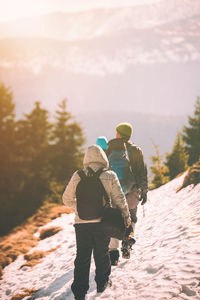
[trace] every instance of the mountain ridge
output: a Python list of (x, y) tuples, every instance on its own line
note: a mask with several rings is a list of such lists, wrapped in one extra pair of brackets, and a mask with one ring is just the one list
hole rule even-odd
[[(95, 122), (99, 118), (103, 123), (105, 111), (109, 112), (111, 120), (120, 120), (114, 115), (116, 111), (120, 112), (127, 111), (135, 116), (135, 112), (159, 115), (192, 115), (196, 99), (200, 92), (199, 80), (200, 76), (200, 0), (183, 0), (169, 1), (164, 0), (154, 5), (144, 5), (139, 7), (118, 9), (101, 9), (80, 13), (80, 19), (77, 14), (71, 13), (69, 18), (65, 18), (66, 14), (51, 16), (46, 23), (38, 23), (36, 29), (33, 25), (33, 31), (18, 21), (20, 30), (28, 29), (28, 38), (22, 37), (9, 38), (0, 40), (0, 82), (3, 82), (13, 90), (17, 116), (30, 112), (36, 100), (41, 101), (42, 106), (48, 109), (52, 115), (63, 98), (68, 98), (68, 108), (74, 116), (78, 116), (83, 113), (86, 134), (89, 142), (94, 141), (96, 134), (103, 134), (104, 128), (99, 125), (101, 132), (92, 133)], [(144, 135), (142, 143), (151, 149), (152, 145), (144, 144), (145, 138), (152, 138), (151, 132), (148, 132), (148, 126), (159, 138), (157, 144), (166, 146), (165, 142), (153, 125), (147, 124), (148, 136)], [(172, 145), (176, 132), (170, 125), (164, 129), (169, 145)], [(15, 23), (11, 22), (10, 32), (14, 35)], [(90, 116), (93, 111), (97, 112), (96, 120)], [(89, 118), (93, 120), (94, 125), (88, 127)], [(40, 37), (32, 37), (34, 32), (40, 33)], [(180, 122), (177, 116), (177, 123), (173, 121), (174, 127)], [(50, 38), (45, 37), (47, 29)], [(0, 37), (3, 31), (5, 27), (0, 29)], [(42, 17), (38, 17), (34, 20), (42, 20)], [(134, 117), (129, 120), (134, 123)], [(110, 119), (106, 117), (109, 125)], [(128, 114), (123, 119), (129, 118)], [(157, 123), (158, 129), (161, 124)], [(142, 23), (145, 19), (147, 23)]]
[(93, 37), (99, 35), (103, 32), (111, 30), (112, 33), (121, 28), (126, 28), (130, 27), (137, 28), (154, 27), (155, 25), (167, 23), (171, 20), (185, 19), (192, 16), (198, 12), (200, 12), (200, 4), (198, 0), (193, 0), (193, 2), (186, 0), (170, 0), (166, 1), (165, 0), (152, 4), (145, 4), (141, 6), (114, 8), (100, 8), (87, 11), (70, 13), (55, 13), (29, 18), (25, 20), (18, 20), (13, 22), (1, 23), (0, 37), (10, 36), (23, 34), (23, 32), (27, 32), (27, 28), (32, 28), (29, 31), (29, 35), (43, 36), (48, 35), (52, 36), (53, 35), (62, 37), (62, 39), (67, 38), (73, 38), (77, 39), (81, 34), (84, 38)]

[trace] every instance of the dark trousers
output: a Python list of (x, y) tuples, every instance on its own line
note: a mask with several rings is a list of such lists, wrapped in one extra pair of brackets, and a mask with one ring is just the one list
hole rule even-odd
[(74, 280), (71, 287), (72, 291), (76, 297), (78, 296), (86, 294), (89, 288), (89, 278), (91, 259), (92, 251), (93, 253), (96, 269), (96, 273), (95, 280), (98, 287), (103, 286), (108, 280), (111, 270), (110, 258), (108, 250), (108, 247), (110, 240), (104, 233), (101, 229), (101, 223), (85, 223), (83, 224), (74, 224), (75, 229), (77, 250), (76, 256), (74, 264), (75, 265), (74, 274)]
[(135, 209), (129, 209), (130, 214), (131, 218), (131, 221), (134, 223), (138, 222), (137, 221), (137, 208), (133, 208)]

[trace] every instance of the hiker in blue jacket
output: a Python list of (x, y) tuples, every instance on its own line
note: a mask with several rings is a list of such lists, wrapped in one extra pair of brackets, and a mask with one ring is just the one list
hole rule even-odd
[[(130, 138), (132, 134), (132, 124), (124, 122), (126, 123), (120, 123), (116, 128), (116, 138), (109, 141), (108, 144), (108, 148), (106, 151), (111, 169), (116, 172), (120, 181), (123, 190), (125, 194), (131, 217), (133, 230), (134, 232), (135, 225), (137, 221), (137, 207), (140, 200), (142, 205), (146, 204), (147, 198), (148, 185), (147, 174), (147, 170), (146, 165), (144, 159), (143, 153), (140, 147), (130, 141)], [(117, 265), (119, 258), (119, 250), (118, 250), (120, 241), (111, 237), (111, 241), (109, 247), (109, 251), (112, 265)], [(124, 157), (128, 157), (130, 174), (125, 171), (121, 172), (123, 168), (123, 163), (126, 164), (125, 159), (119, 164), (119, 156), (121, 155)], [(125, 170), (128, 166), (124, 166)], [(123, 246), (123, 240), (122, 243)]]
[[(107, 286), (111, 286), (111, 282), (109, 278), (111, 271), (110, 258), (108, 248), (110, 240), (101, 227), (101, 216), (91, 214), (92, 201), (87, 205), (77, 205), (80, 204), (87, 203), (87, 197), (84, 197), (80, 200), (79, 198), (81, 178), (79, 170), (74, 173), (65, 190), (63, 196), (63, 203), (67, 206), (75, 208), (75, 219), (74, 224), (76, 236), (76, 243), (77, 249), (75, 261), (74, 278), (71, 288), (76, 300), (84, 300), (89, 287), (89, 276), (92, 252), (94, 257), (96, 267), (95, 274), (95, 279), (97, 286), (97, 292), (103, 292)], [(93, 145), (88, 147), (83, 160), (84, 169), (80, 172), (84, 172), (84, 176), (89, 177), (93, 174), (98, 174), (108, 196), (114, 205), (119, 208), (125, 219), (125, 224), (127, 228), (131, 225), (130, 215), (127, 203), (116, 174), (112, 171), (108, 169), (109, 165), (107, 157), (104, 151), (98, 145)], [(105, 201), (102, 196), (102, 204), (105, 205)], [(95, 203), (96, 197), (92, 197)], [(79, 210), (81, 206), (83, 210)]]

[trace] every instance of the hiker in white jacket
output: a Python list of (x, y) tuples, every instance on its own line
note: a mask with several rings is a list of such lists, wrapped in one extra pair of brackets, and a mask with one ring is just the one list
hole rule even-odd
[[(83, 300), (89, 288), (89, 274), (92, 252), (93, 252), (96, 268), (96, 274), (95, 279), (97, 286), (97, 292), (103, 292), (107, 286), (111, 285), (111, 281), (108, 279), (111, 271), (110, 259), (108, 249), (110, 239), (105, 235), (100, 226), (101, 218), (90, 220), (84, 220), (79, 217), (76, 207), (76, 187), (81, 179), (76, 171), (73, 175), (66, 188), (63, 195), (63, 203), (67, 206), (75, 208), (75, 220), (74, 222), (76, 237), (77, 250), (75, 262), (74, 276), (74, 280), (71, 287), (73, 294), (74, 292), (75, 299)], [(112, 204), (119, 208), (125, 218), (127, 227), (131, 224), (131, 220), (127, 203), (116, 174), (113, 171), (107, 170), (102, 172), (99, 177), (110, 199)], [(102, 168), (108, 169), (109, 165), (107, 157), (104, 151), (98, 145), (91, 145), (86, 151), (83, 162), (84, 168), (83, 170), (87, 176), (88, 172), (87, 166), (89, 167), (95, 172)]]

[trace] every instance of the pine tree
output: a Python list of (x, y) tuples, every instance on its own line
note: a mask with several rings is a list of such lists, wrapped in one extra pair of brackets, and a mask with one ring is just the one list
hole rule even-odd
[(3, 234), (7, 230), (14, 224), (13, 217), (11, 219), (10, 216), (14, 216), (16, 204), (15, 203), (16, 195), (18, 191), (19, 182), (18, 178), (17, 161), (15, 150), (15, 131), (16, 127), (15, 116), (15, 105), (13, 101), (13, 96), (12, 91), (8, 88), (2, 83), (0, 86), (0, 171), (0, 207), (1, 205), (0, 214), (0, 234)]
[(13, 97), (12, 93), (9, 88), (6, 88), (4, 84), (1, 84), (0, 87), (0, 164), (1, 170), (0, 174), (1, 178), (0, 182), (1, 192), (7, 185), (7, 183), (6, 183), (10, 176), (8, 174), (8, 170), (9, 172), (13, 162), (13, 156), (15, 129), (15, 119), (14, 121), (15, 115), (14, 111), (15, 109), (15, 105), (13, 101)]
[(15, 126), (15, 119), (14, 121), (15, 115), (14, 111), (15, 109), (15, 105), (13, 101), (13, 97), (12, 93), (9, 88), (6, 88), (4, 84), (1, 84), (0, 87), (0, 164), (1, 170), (0, 174), (1, 178), (0, 183), (1, 192), (7, 186), (6, 181), (8, 180), (9, 176), (7, 176), (8, 168), (9, 170), (12, 164), (13, 156), (13, 154), (12, 149), (14, 144)]
[[(15, 105), (13, 101), (13, 97), (12, 93), (9, 88), (6, 88), (4, 84), (1, 84), (0, 87), (0, 162), (1, 170), (0, 175), (3, 176), (8, 172), (8, 168), (12, 166), (13, 153), (12, 149), (14, 145), (15, 125), (15, 119), (14, 121), (15, 115), (14, 111), (15, 109)], [(2, 181), (1, 183), (4, 185)]]
[(153, 178), (151, 182), (151, 188), (157, 188), (166, 183), (169, 181), (169, 177), (167, 176), (169, 171), (167, 167), (164, 165), (162, 157), (159, 152), (159, 149), (157, 145), (154, 145), (156, 155), (151, 157), (152, 162), (153, 164), (150, 168), (151, 173), (152, 171), (153, 177)]
[(66, 185), (66, 180), (68, 180), (71, 176), (74, 171), (82, 166), (83, 152), (82, 146), (83, 146), (85, 140), (83, 134), (82, 129), (78, 123), (74, 121), (72, 116), (67, 110), (67, 100), (65, 99), (59, 104), (59, 108), (56, 112), (56, 121), (54, 125), (52, 136), (51, 158), (52, 164), (52, 173), (56, 181), (62, 183), (63, 181)]
[(63, 184), (66, 185), (66, 181), (70, 178), (74, 170), (82, 166), (83, 152), (82, 148), (84, 141), (83, 133), (79, 124), (73, 120), (73, 118), (66, 108), (66, 100), (63, 100), (56, 112), (56, 122), (53, 127), (48, 120), (48, 111), (41, 108), (40, 103), (36, 101), (33, 110), (18, 121), (15, 121), (15, 116), (14, 111), (15, 107), (11, 90), (0, 84), (0, 165), (1, 169), (0, 176), (0, 203), (1, 207), (0, 214), (0, 235), (6, 233), (12, 228), (20, 223), (27, 217), (34, 213), (35, 210), (42, 205), (45, 200), (59, 202), (63, 191)]
[(26, 114), (24, 120), (19, 120), (18, 124), (17, 137), (17, 155), (19, 158), (20, 170), (21, 188), (20, 201), (24, 210), (20, 212), (25, 216), (29, 215), (43, 203), (46, 194), (48, 190), (49, 184), (49, 163), (48, 154), (49, 140), (51, 125), (48, 120), (48, 111), (41, 108), (39, 102), (35, 102), (35, 106), (30, 114)]
[(179, 133), (178, 132), (172, 151), (172, 153), (167, 153), (166, 156), (166, 160), (165, 164), (168, 168), (169, 170), (169, 174), (170, 180), (174, 178), (180, 173), (186, 170), (187, 168), (187, 166), (188, 154), (186, 153), (185, 146), (182, 139), (182, 135)]
[(51, 126), (48, 120), (48, 111), (40, 107), (40, 102), (35, 102), (35, 106), (31, 113), (25, 115), (25, 119), (19, 121), (18, 124), (18, 132), (19, 142), (22, 149), (24, 155), (24, 151), (25, 149), (28, 153), (27, 159), (31, 158), (31, 160), (35, 159), (36, 158), (47, 148), (49, 141), (50, 132)]
[(184, 126), (183, 131), (183, 140), (184, 140), (186, 144), (186, 148), (187, 152), (189, 155), (188, 164), (191, 165), (197, 161), (199, 159), (200, 155), (200, 97), (197, 97), (197, 100), (195, 106), (194, 116), (188, 118), (189, 126)]

